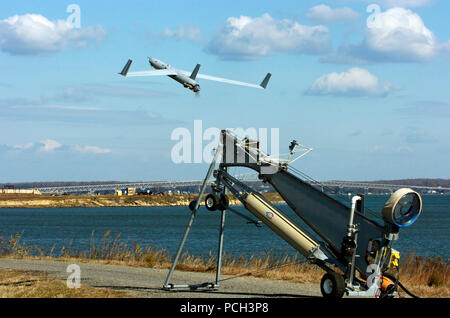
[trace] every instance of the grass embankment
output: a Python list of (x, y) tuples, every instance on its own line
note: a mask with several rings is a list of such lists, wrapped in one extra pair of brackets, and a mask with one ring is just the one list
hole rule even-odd
[[(131, 207), (142, 206), (146, 207), (155, 206), (160, 206), (164, 207), (171, 206), (188, 206), (191, 201), (197, 199), (198, 194), (185, 194), (175, 195), (163, 194), (119, 196), (111, 194), (98, 195), (80, 194), (58, 195), (44, 194), (40, 195), (26, 194), (0, 194), (0, 208), (55, 208), (78, 207)], [(264, 196), (275, 204), (284, 202), (277, 193), (265, 193)], [(231, 205), (242, 204), (235, 197), (229, 196)], [(204, 200), (200, 201), (203, 205)]]
[[(46, 259), (83, 262), (89, 262), (168, 269), (171, 265), (171, 258), (165, 250), (156, 250), (149, 246), (143, 247), (134, 242), (128, 245), (120, 241), (120, 235), (114, 238), (107, 231), (102, 239), (96, 243), (93, 238), (88, 251), (80, 253), (75, 252), (65, 246), (56, 252), (53, 247), (49, 252), (22, 243), (19, 235), (13, 235), (8, 239), (0, 240), (0, 254), (4, 257)], [(296, 257), (285, 257), (281, 259), (275, 258), (270, 255), (263, 257), (231, 257), (224, 254), (222, 268), (222, 274), (229, 275), (236, 275), (281, 280), (287, 280), (302, 283), (319, 283), (324, 273), (319, 267), (307, 263)], [(410, 255), (400, 263), (400, 280), (405, 287), (420, 297), (450, 297), (450, 284), (449, 280), (450, 268), (450, 263), (439, 258), (426, 258)], [(180, 259), (176, 268), (183, 271), (212, 272), (216, 271), (216, 256), (212, 254), (196, 257), (185, 252)], [(401, 297), (407, 295), (399, 289)]]

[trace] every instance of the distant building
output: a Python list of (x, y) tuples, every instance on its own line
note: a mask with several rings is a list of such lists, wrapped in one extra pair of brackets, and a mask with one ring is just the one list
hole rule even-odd
[(127, 188), (127, 195), (136, 195), (136, 188)]
[(4, 189), (0, 189), (0, 194), (28, 194), (41, 195), (42, 193), (37, 189), (19, 189), (8, 188)]
[(122, 190), (120, 190), (116, 189), (114, 193), (116, 196), (122, 196), (123, 192), (122, 194)]

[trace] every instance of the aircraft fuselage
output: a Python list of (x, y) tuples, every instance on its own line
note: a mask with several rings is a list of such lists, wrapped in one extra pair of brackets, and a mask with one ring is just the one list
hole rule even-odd
[(180, 83), (185, 87), (195, 92), (199, 92), (200, 90), (200, 86), (198, 82), (183, 73), (179, 72), (178, 70), (174, 68), (170, 65), (159, 60), (152, 58), (149, 61), (150, 65), (157, 70), (161, 70), (166, 69), (175, 71), (178, 75), (166, 75), (169, 77)]

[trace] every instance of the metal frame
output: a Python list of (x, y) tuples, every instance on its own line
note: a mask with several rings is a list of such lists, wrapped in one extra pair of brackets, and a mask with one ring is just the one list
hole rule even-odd
[[(262, 221), (300, 252), (311, 262), (317, 265), (329, 273), (335, 272), (330, 265), (336, 266), (344, 272), (345, 294), (352, 296), (374, 296), (379, 295), (381, 291), (377, 283), (363, 287), (355, 276), (356, 271), (363, 272), (360, 254), (366, 252), (366, 244), (372, 242), (366, 235), (376, 238), (382, 237), (381, 248), (378, 252), (374, 263), (377, 273), (381, 272), (390, 256), (391, 247), (394, 240), (398, 238), (398, 229), (390, 228), (389, 223), (385, 222), (384, 227), (364, 216), (364, 211), (355, 212), (357, 200), (363, 200), (362, 196), (353, 196), (351, 209), (286, 171), (297, 146), (301, 146), (295, 141), (291, 142), (288, 160), (266, 161), (266, 156), (258, 149), (260, 143), (256, 142), (256, 147), (251, 146), (249, 140), (240, 141), (226, 131), (222, 131), (222, 141), (215, 154), (202, 185), (198, 198), (193, 207), (191, 202), (192, 213), (163, 287), (168, 290), (173, 290), (177, 288), (188, 288), (192, 290), (200, 288), (215, 289), (220, 286), (225, 222), (227, 209), (246, 219), (250, 223), (260, 226)], [(193, 223), (210, 178), (214, 174), (215, 180), (212, 184), (212, 188), (215, 193), (230, 191), (260, 221), (256, 221), (227, 206), (220, 207), (221, 212), (219, 233), (215, 282), (186, 285), (171, 284), (172, 276)], [(258, 193), (259, 199), (255, 199), (255, 191), (250, 187), (232, 176), (228, 172), (229, 167), (246, 167), (258, 172), (260, 178), (271, 184), (287, 203), (324, 242), (316, 241), (310, 238), (307, 232), (303, 233), (301, 228), (297, 228), (279, 211)], [(340, 216), (339, 225), (347, 226), (347, 230), (343, 229), (343, 237), (331, 227), (336, 226), (337, 218), (329, 217), (336, 223), (330, 224), (319, 219), (314, 224), (298, 211), (297, 205), (308, 208), (312, 220), (316, 216), (318, 208), (323, 215)], [(267, 166), (278, 169), (272, 174), (263, 172)], [(222, 158), (218, 171), (214, 169), (222, 151)], [(268, 213), (272, 213), (278, 217), (270, 221), (266, 219)], [(329, 237), (323, 232), (325, 229), (335, 236)], [(363, 244), (358, 248), (358, 235), (361, 230), (359, 241)], [(348, 219), (341, 219), (348, 212)], [(303, 201), (295, 203), (300, 197)], [(347, 239), (349, 246), (344, 244)], [(305, 154), (311, 150), (307, 148)]]

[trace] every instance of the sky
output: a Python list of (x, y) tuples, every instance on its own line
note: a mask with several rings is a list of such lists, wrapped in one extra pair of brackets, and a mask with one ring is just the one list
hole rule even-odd
[[(298, 169), (318, 180), (379, 180), (409, 178), (450, 178), (450, 94), (448, 76), (450, 72), (450, 30), (447, 15), (450, 10), (450, 2), (442, 0), (300, 1), (143, 1), (25, 1), (3, 2), (0, 18), (0, 183), (44, 181), (104, 181), (201, 180), (204, 176), (209, 163), (177, 162), (172, 154), (181, 140), (174, 138), (174, 132), (180, 129), (191, 133), (192, 142), (204, 147), (211, 141), (206, 138), (194, 138), (194, 124), (201, 122), (201, 130), (235, 128), (278, 131), (280, 152), (286, 153), (292, 138), (314, 150), (292, 164)], [(263, 90), (203, 80), (199, 96), (167, 77), (141, 77), (125, 78), (117, 74), (129, 58), (134, 60), (130, 71), (149, 70), (148, 57), (157, 58), (177, 68), (192, 71), (197, 63), (201, 64), (200, 73), (259, 84), (267, 72), (273, 73), (267, 89)]]

